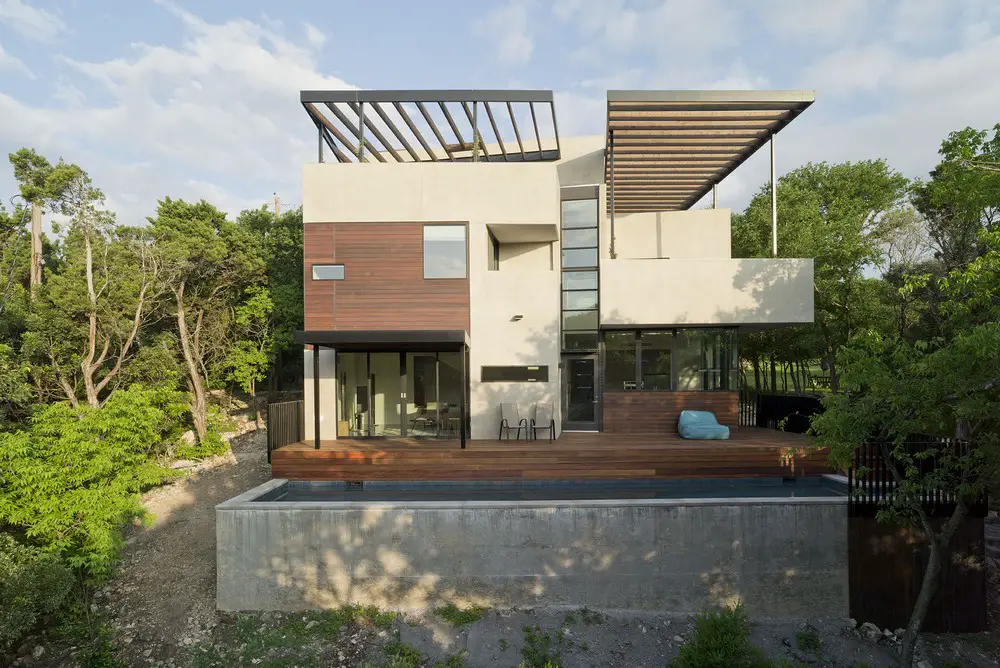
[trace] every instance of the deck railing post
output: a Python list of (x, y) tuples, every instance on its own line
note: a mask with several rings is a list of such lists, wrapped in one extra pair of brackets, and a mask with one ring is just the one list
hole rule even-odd
[(313, 344), (313, 387), (314, 419), (314, 445), (315, 449), (319, 450), (321, 441), (321, 426), (320, 403), (320, 382), (319, 375), (320, 371), (319, 356), (320, 345)]

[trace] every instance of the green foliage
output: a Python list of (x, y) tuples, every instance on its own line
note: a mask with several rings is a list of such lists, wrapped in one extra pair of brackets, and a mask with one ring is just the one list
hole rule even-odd
[(78, 180), (83, 172), (77, 165), (65, 163), (61, 158), (55, 166), (32, 149), (22, 148), (7, 156), (13, 168), (15, 178), (19, 183), (21, 194), (27, 201), (41, 206), (59, 209), (64, 205), (67, 192), (73, 182)]
[(118, 651), (113, 639), (113, 632), (105, 614), (101, 612), (94, 612), (85, 592), (78, 591), (75, 598), (61, 617), (55, 635), (63, 645), (76, 648), (73, 652), (76, 665), (86, 668), (129, 668), (123, 659), (118, 657)]
[(227, 357), (226, 364), (229, 370), (228, 377), (235, 382), (245, 392), (255, 395), (255, 384), (263, 380), (271, 363), (273, 344), (273, 336), (271, 320), (274, 306), (268, 289), (261, 285), (254, 285), (247, 289), (244, 300), (235, 308), (234, 340)]
[(185, 443), (177, 447), (174, 455), (179, 459), (200, 460), (215, 456), (220, 456), (229, 451), (229, 446), (215, 429), (209, 428), (206, 433), (205, 437), (190, 444)]
[(807, 652), (818, 653), (822, 648), (822, 641), (817, 631), (810, 627), (797, 631), (796, 636), (796, 643), (799, 649)]
[(180, 415), (177, 393), (136, 387), (114, 392), (103, 407), (73, 409), (67, 402), (45, 406), (33, 416), (29, 429), (0, 434), (0, 521), (23, 530), (27, 538), (44, 549), (64, 557), (71, 566), (80, 567), (93, 576), (105, 576), (121, 545), (120, 527), (128, 518), (144, 515), (137, 493), (164, 480), (170, 474), (152, 458), (164, 448), (163, 434)]
[(32, 390), (29, 380), (30, 365), (26, 363), (18, 357), (10, 346), (0, 343), (0, 429), (12, 421), (24, 418), (27, 414), (33, 398)]
[(750, 643), (751, 623), (741, 606), (731, 609), (726, 608), (705, 610), (695, 618), (695, 631), (691, 639), (683, 644), (677, 657), (670, 661), (669, 668), (718, 668), (724, 666), (731, 668), (769, 668), (774, 665), (764, 654), (762, 650)]
[[(741, 337), (741, 354), (748, 360), (775, 353), (783, 360), (823, 358), (835, 365), (837, 352), (857, 330), (883, 326), (889, 317), (884, 300), (886, 291), (881, 281), (866, 276), (866, 269), (885, 266), (886, 246), (900, 223), (900, 217), (885, 215), (899, 207), (907, 190), (907, 180), (880, 160), (835, 164), (811, 163), (785, 174), (778, 181), (779, 258), (814, 258), (815, 323), (799, 328)], [(765, 185), (754, 197), (743, 214), (733, 217), (733, 257), (771, 257), (770, 187)]]
[[(190, 656), (190, 668), (231, 668), (235, 666), (270, 668), (318, 668), (331, 664), (329, 653), (335, 649), (332, 642), (344, 628), (354, 625), (373, 625), (380, 628), (391, 626), (394, 614), (381, 612), (372, 607), (346, 606), (336, 610), (296, 613), (274, 617), (251, 614), (241, 614), (226, 619), (216, 632), (216, 637), (193, 647)], [(394, 642), (399, 648), (394, 656), (407, 657), (406, 646)], [(402, 663), (389, 665), (422, 665), (422, 656), (416, 664)]]
[(459, 608), (453, 603), (449, 603), (435, 609), (435, 613), (440, 617), (454, 626), (459, 627), (476, 623), (482, 619), (488, 609), (477, 605), (464, 609)]
[(15, 643), (34, 628), (43, 617), (55, 613), (63, 605), (70, 593), (74, 580), (72, 572), (55, 556), (33, 547), (20, 544), (11, 535), (0, 533), (0, 658), (10, 651)]
[(542, 631), (540, 626), (523, 626), (523, 643), (521, 651), (524, 666), (528, 668), (562, 668), (561, 656), (565, 641), (563, 634), (558, 634), (555, 641), (549, 633)]

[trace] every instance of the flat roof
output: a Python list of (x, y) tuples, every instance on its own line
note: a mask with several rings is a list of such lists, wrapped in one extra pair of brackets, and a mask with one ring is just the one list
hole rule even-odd
[(300, 101), (336, 160), (343, 163), (370, 162), (489, 162), (554, 161), (561, 157), (552, 90), (305, 90), (300, 92)]
[(301, 344), (325, 346), (341, 350), (437, 352), (460, 351), (469, 344), (469, 338), (465, 330), (308, 330), (294, 332), (294, 341)]
[(612, 90), (607, 93), (605, 180), (609, 190), (608, 209), (611, 203), (613, 141), (614, 209), (617, 214), (685, 210), (695, 204), (778, 132), (813, 103), (816, 93), (804, 90), (760, 91)]

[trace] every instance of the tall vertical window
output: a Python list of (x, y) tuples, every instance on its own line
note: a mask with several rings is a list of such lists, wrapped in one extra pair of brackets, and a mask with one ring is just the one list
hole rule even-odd
[(499, 270), (500, 258), (500, 244), (496, 237), (492, 231), (487, 230), (488, 238), (488, 255), (487, 266), (488, 270), (493, 271)]
[(449, 278), (467, 278), (466, 248), (466, 225), (424, 225), (423, 230), (423, 277), (428, 279)]
[(564, 350), (596, 350), (598, 345), (599, 306), (598, 287), (598, 200), (594, 197), (587, 199), (575, 199), (563, 201), (561, 214), (562, 244), (561, 266), (562, 272), (562, 345)]
[(676, 351), (676, 390), (737, 390), (737, 362), (736, 331), (732, 329), (689, 329), (678, 332)]

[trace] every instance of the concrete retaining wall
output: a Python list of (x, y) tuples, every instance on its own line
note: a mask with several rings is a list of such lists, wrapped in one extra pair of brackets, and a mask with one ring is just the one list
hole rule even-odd
[(429, 608), (446, 602), (483, 604), (494, 607), (549, 605), (692, 612), (708, 604), (742, 601), (753, 616), (848, 616), (846, 500), (829, 498), (685, 500), (350, 503), (282, 503), (253, 500), (279, 491), (284, 481), (275, 480), (217, 507), (218, 605), (219, 610), (294, 610), (356, 603), (400, 610)]

